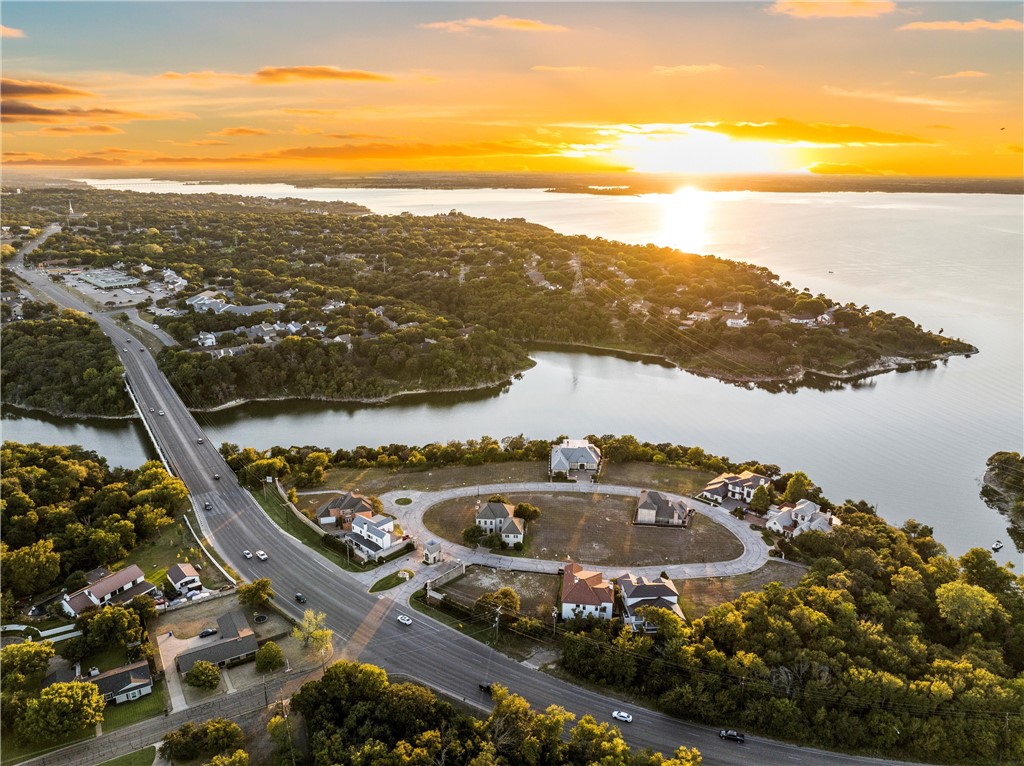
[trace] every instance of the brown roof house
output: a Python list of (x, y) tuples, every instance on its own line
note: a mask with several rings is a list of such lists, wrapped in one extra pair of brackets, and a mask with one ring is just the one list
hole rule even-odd
[(257, 640), (243, 613), (237, 609), (218, 617), (218, 635), (211, 641), (177, 656), (175, 660), (179, 673), (186, 674), (198, 660), (209, 661), (220, 668), (241, 663), (254, 659), (258, 648)]
[(721, 503), (727, 498), (748, 503), (752, 501), (754, 492), (758, 486), (768, 484), (768, 478), (746, 470), (739, 474), (725, 473), (719, 475), (708, 484), (700, 494), (716, 503)]
[(126, 603), (136, 596), (154, 592), (156, 587), (145, 580), (142, 570), (133, 564), (117, 572), (90, 581), (89, 585), (73, 593), (64, 595), (61, 605), (63, 609), (70, 617), (75, 618), (88, 608), (105, 606), (111, 603)]
[(611, 619), (614, 601), (614, 593), (612, 585), (606, 581), (600, 572), (584, 570), (579, 564), (569, 563), (564, 567), (561, 594), (561, 619), (571, 619), (575, 617), (586, 617), (592, 615), (602, 619)]
[(643, 490), (639, 495), (635, 518), (635, 524), (680, 527), (687, 527), (694, 510), (689, 507), (684, 499), (673, 499), (660, 492), (652, 490)]
[(655, 630), (654, 626), (646, 622), (637, 611), (640, 607), (655, 607), (667, 609), (685, 621), (685, 616), (678, 604), (679, 595), (675, 585), (670, 579), (660, 577), (649, 579), (642, 577), (637, 578), (628, 573), (617, 579), (623, 602), (623, 619), (626, 625), (630, 625), (635, 632)]
[(201, 590), (203, 587), (198, 573), (194, 566), (188, 563), (176, 564), (169, 569), (167, 573), (167, 577), (173, 588), (183, 595), (195, 590)]
[(374, 512), (373, 506), (368, 498), (354, 492), (346, 492), (334, 497), (319, 507), (316, 512), (317, 522), (329, 531), (335, 530), (339, 531), (349, 529), (356, 514), (367, 513), (372, 516)]

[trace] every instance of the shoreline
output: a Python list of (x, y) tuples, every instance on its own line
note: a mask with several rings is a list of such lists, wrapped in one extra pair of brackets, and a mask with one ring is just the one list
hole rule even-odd
[(5, 399), (0, 401), (1, 404), (6, 407), (12, 407), (30, 413), (42, 413), (50, 417), (75, 420), (91, 420), (89, 419), (120, 421), (127, 420), (136, 420), (140, 418), (137, 414), (117, 415), (89, 414), (76, 412), (72, 413), (62, 412), (56, 412), (40, 407), (36, 407), (14, 402)]

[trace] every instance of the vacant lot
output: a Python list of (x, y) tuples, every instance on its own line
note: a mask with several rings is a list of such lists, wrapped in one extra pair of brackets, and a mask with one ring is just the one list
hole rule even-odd
[[(542, 510), (541, 519), (528, 525), (524, 550), (521, 555), (552, 560), (572, 560), (593, 565), (618, 566), (636, 566), (730, 560), (742, 554), (742, 545), (729, 531), (699, 514), (695, 515), (688, 529), (653, 528), (633, 525), (631, 521), (636, 503), (636, 498), (595, 494), (588, 495), (568, 494), (523, 494), (506, 496), (510, 503), (529, 502)], [(433, 507), (424, 514), (424, 522), (430, 531), (448, 540), (458, 541), (464, 528), (473, 524), (477, 505), (483, 498), (470, 497), (451, 500)]]
[(125, 565), (136, 564), (141, 568), (147, 580), (159, 588), (163, 586), (168, 568), (178, 563), (190, 563), (198, 569), (202, 581), (205, 586), (212, 589), (218, 588), (227, 582), (214, 565), (210, 564), (184, 523), (177, 522), (164, 528), (157, 537), (140, 545), (132, 551), (124, 561)]
[(744, 592), (759, 591), (766, 583), (779, 582), (789, 587), (795, 586), (806, 573), (805, 568), (774, 561), (769, 561), (760, 569), (750, 573), (729, 577), (716, 577), (674, 581), (680, 593), (680, 604), (688, 619), (694, 619), (707, 613), (711, 608), (734, 599)]
[(631, 462), (627, 463), (607, 463), (603, 470), (602, 481), (607, 484), (616, 484), (661, 490), (673, 493), (694, 496), (702, 490), (716, 475), (709, 472), (684, 469), (651, 463)]
[(466, 575), (440, 589), (459, 602), (468, 605), (473, 604), (479, 596), (503, 587), (510, 587), (520, 595), (520, 613), (538, 618), (550, 624), (551, 612), (557, 601), (559, 577), (552, 575), (497, 570), (487, 567), (474, 566), (467, 569)]

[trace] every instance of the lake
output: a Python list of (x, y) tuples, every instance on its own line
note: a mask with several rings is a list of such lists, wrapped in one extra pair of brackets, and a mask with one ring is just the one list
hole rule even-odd
[[(673, 195), (609, 196), (547, 193), (540, 190), (441, 190), (297, 189), (287, 185), (194, 185), (136, 180), (94, 182), (97, 186), (155, 192), (222, 193), (353, 201), (380, 213), (436, 214), (453, 210), (494, 218), (522, 217), (568, 234), (586, 234), (633, 243), (651, 242), (753, 262), (810, 291), (908, 316), (926, 328), (965, 339), (981, 349), (972, 359), (955, 358), (924, 371), (890, 373), (834, 389), (776, 393), (726, 384), (661, 366), (599, 355), (545, 351), (532, 354), (538, 364), (514, 383), (493, 391), (408, 397), (386, 406), (333, 406), (320, 403), (262, 403), (198, 416), (212, 439), (265, 448), (273, 445), (314, 444), (336, 448), (396, 442), (410, 444), (522, 433), (537, 438), (630, 433), (643, 440), (694, 445), (739, 460), (752, 458), (807, 472), (831, 499), (865, 498), (894, 525), (912, 517), (934, 526), (937, 538), (954, 554), (1001, 539), (1008, 543), (997, 559), (1015, 559), (1004, 519), (977, 496), (986, 458), (997, 450), (1024, 450), (1024, 318), (1021, 197), (1006, 195), (703, 192), (687, 188)], [(138, 428), (127, 424), (71, 424), (8, 410), (2, 422), (5, 439), (83, 444), (109, 456), (112, 463), (138, 464), (150, 453)]]

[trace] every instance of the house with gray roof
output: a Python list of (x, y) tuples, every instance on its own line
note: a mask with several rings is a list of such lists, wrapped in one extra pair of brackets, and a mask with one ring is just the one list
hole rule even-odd
[(64, 595), (61, 605), (65, 613), (75, 619), (85, 610), (94, 607), (102, 607), (112, 603), (126, 603), (136, 596), (149, 594), (157, 590), (154, 585), (145, 580), (142, 570), (133, 564), (115, 573), (100, 577), (78, 591)]
[(650, 579), (643, 577), (635, 577), (627, 573), (617, 579), (623, 602), (622, 616), (625, 624), (630, 625), (635, 632), (656, 630), (655, 626), (648, 623), (638, 611), (642, 607), (654, 607), (666, 609), (685, 621), (685, 617), (678, 603), (679, 596), (677, 588), (670, 579), (659, 577)]
[(493, 501), (489, 501), (478, 509), (476, 514), (475, 523), (488, 534), (497, 533), (502, 541), (510, 545), (523, 542), (525, 533), (525, 525), (523, 520), (514, 516), (514, 508), (511, 504)]
[(672, 498), (665, 494), (654, 490), (643, 490), (638, 497), (637, 508), (634, 520), (636, 524), (676, 527), (682, 528), (688, 525), (694, 511), (683, 498)]
[(358, 552), (370, 560), (377, 560), (387, 555), (391, 550), (402, 538), (394, 533), (394, 519), (380, 514), (374, 515), (370, 512), (360, 512), (355, 515), (351, 524), (352, 529), (346, 537)]
[(186, 674), (196, 662), (201, 660), (210, 662), (219, 667), (224, 667), (238, 664), (254, 659), (258, 648), (257, 640), (243, 613), (237, 609), (218, 617), (218, 634), (210, 639), (200, 639), (203, 643), (198, 647), (178, 655), (175, 660), (179, 673)]
[(601, 453), (599, 449), (584, 439), (566, 439), (562, 443), (551, 448), (549, 463), (549, 474), (553, 476), (557, 473), (561, 473), (567, 476), (574, 472), (582, 472), (597, 473), (601, 460)]
[(154, 681), (150, 669), (148, 661), (143, 660), (138, 662), (110, 670), (95, 676), (87, 677), (82, 680), (96, 685), (105, 702), (116, 704), (135, 700), (152, 693)]
[(787, 538), (792, 538), (808, 531), (816, 531), (829, 534), (835, 526), (841, 526), (841, 521), (830, 512), (821, 510), (817, 504), (807, 499), (802, 499), (794, 503), (784, 503), (770, 506), (767, 517), (766, 528)]
[(193, 590), (201, 590), (203, 586), (200, 580), (199, 574), (193, 565), (188, 563), (183, 563), (174, 565), (168, 569), (167, 577), (173, 588), (183, 595)]
[(752, 501), (754, 493), (758, 486), (769, 484), (768, 478), (746, 470), (738, 474), (732, 473), (725, 473), (721, 474), (711, 481), (700, 494), (708, 499), (720, 504), (727, 499), (732, 499), (748, 503)]

